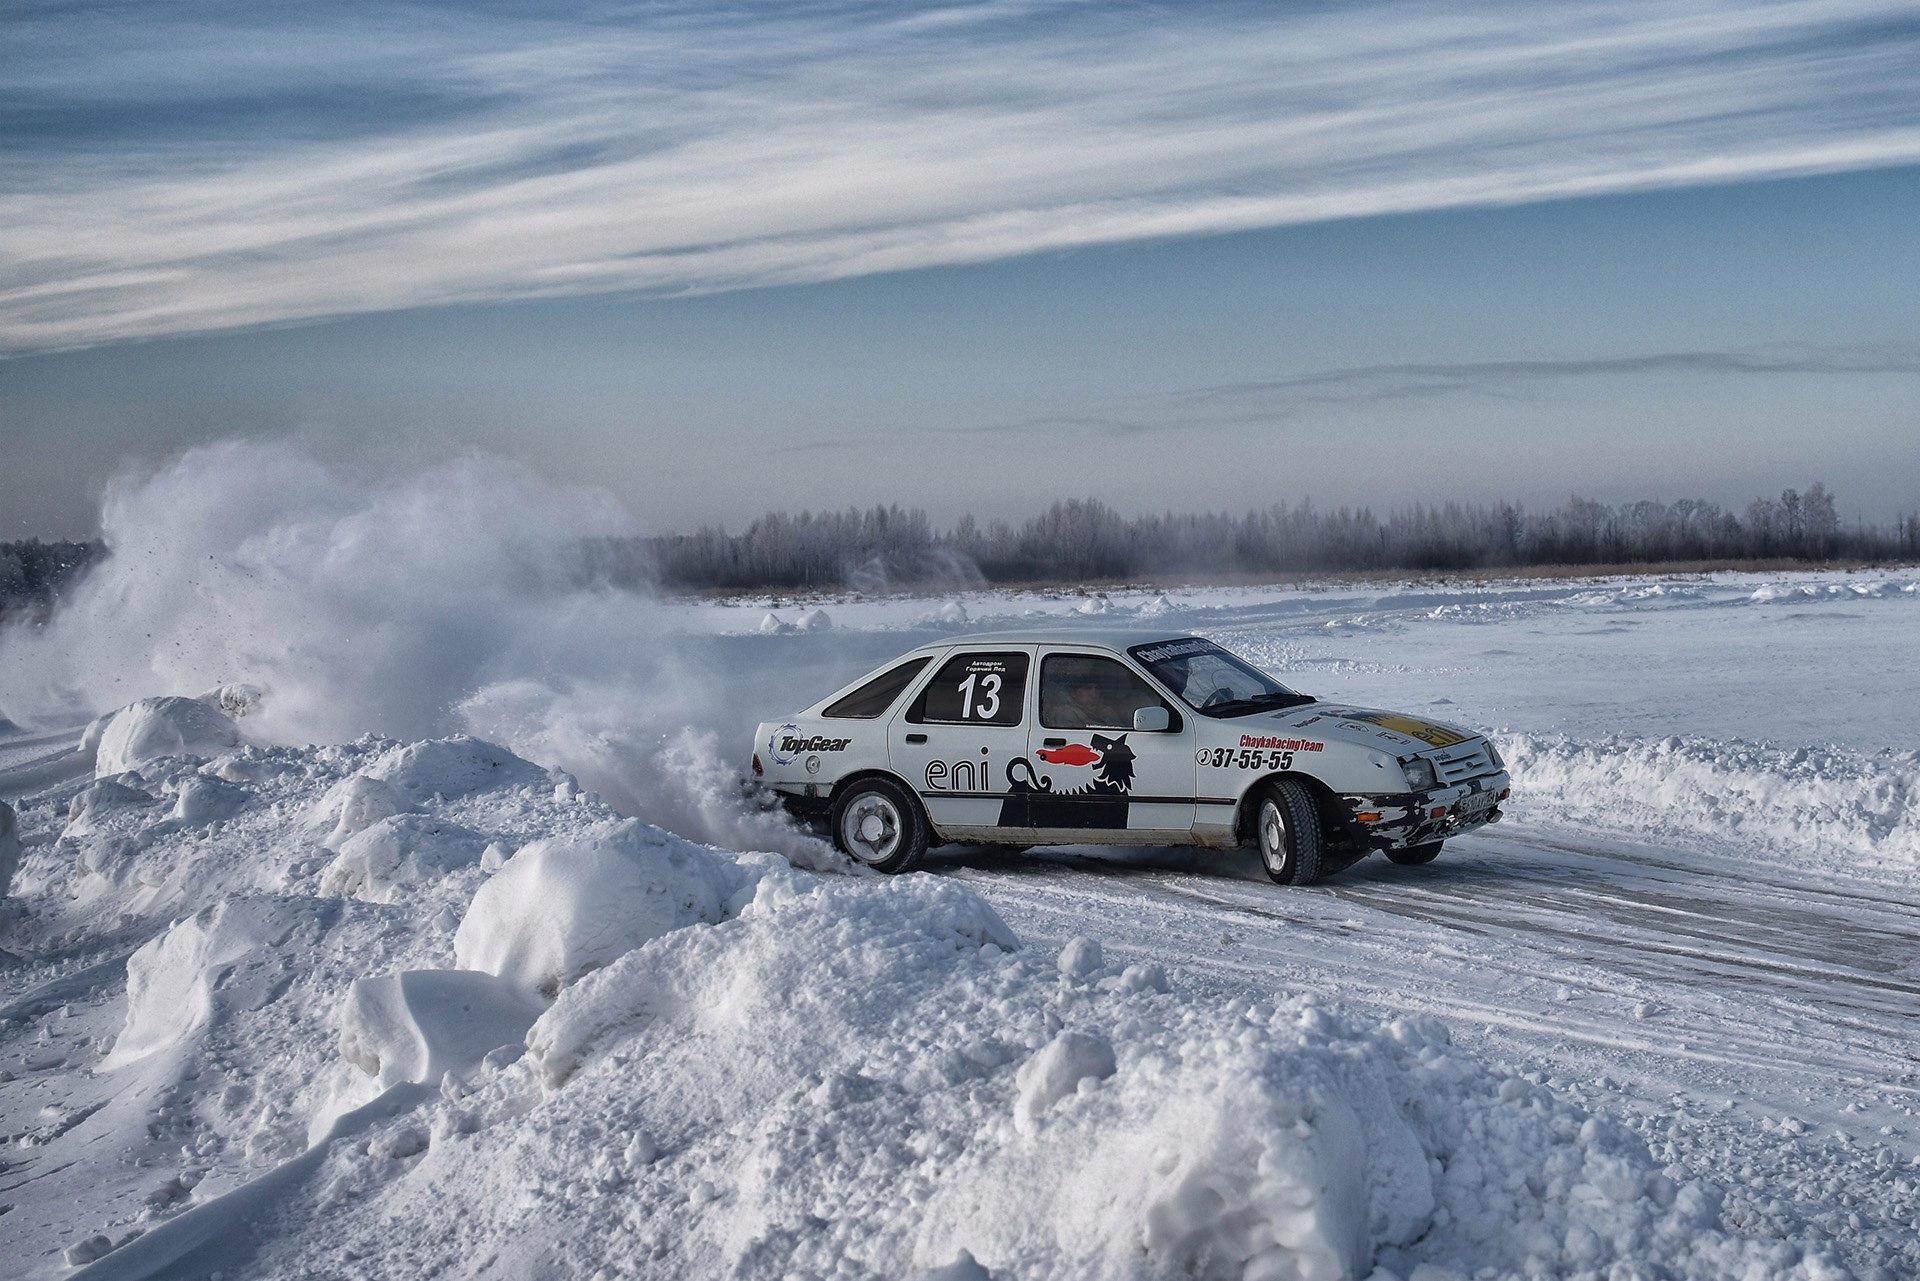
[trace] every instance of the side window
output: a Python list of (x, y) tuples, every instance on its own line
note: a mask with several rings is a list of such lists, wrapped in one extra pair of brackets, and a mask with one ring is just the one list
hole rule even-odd
[[(1115, 660), (1093, 655), (1062, 654), (1046, 656), (1042, 665), (1040, 688), (1040, 721), (1045, 728), (1078, 729), (1132, 730), (1134, 711), (1144, 707), (1167, 707), (1166, 700), (1134, 672)], [(1180, 728), (1179, 716), (1169, 707), (1171, 729)]]
[(962, 653), (949, 659), (919, 696), (906, 719), (918, 723), (1011, 726), (1022, 724), (1024, 713), (1024, 692), (1029, 660), (1025, 653)]
[(932, 659), (924, 656), (899, 665), (868, 681), (855, 690), (832, 703), (821, 712), (822, 717), (844, 719), (874, 719), (884, 715), (914, 678)]

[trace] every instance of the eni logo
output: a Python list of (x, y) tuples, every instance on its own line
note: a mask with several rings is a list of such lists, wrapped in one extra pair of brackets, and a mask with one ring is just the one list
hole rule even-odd
[[(925, 774), (928, 789), (935, 791), (963, 791), (968, 792), (989, 790), (988, 761), (983, 759), (977, 762), (966, 760), (951, 762), (936, 760), (930, 761), (926, 767)], [(987, 756), (989, 749), (982, 747), (982, 758)]]

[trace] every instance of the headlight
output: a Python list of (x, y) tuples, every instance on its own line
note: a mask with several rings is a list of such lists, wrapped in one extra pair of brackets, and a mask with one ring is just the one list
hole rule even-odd
[(1438, 784), (1434, 764), (1429, 759), (1418, 757), (1401, 762), (1410, 791), (1430, 791)]

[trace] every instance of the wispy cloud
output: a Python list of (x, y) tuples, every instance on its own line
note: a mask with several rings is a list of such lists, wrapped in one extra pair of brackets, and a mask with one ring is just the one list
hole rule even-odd
[[(1102, 438), (1124, 438), (1274, 424), (1352, 406), (1468, 395), (1510, 398), (1571, 381), (1645, 376), (1714, 377), (1805, 375), (1920, 375), (1920, 348), (1882, 345), (1829, 347), (1789, 344), (1745, 350), (1650, 353), (1600, 358), (1389, 364), (1318, 371), (1278, 379), (1202, 387), (1061, 413), (933, 429), (931, 435), (1030, 437), (1040, 433)], [(777, 452), (833, 450), (898, 438), (893, 432), (813, 440)]]
[(1236, 418), (1291, 416), (1310, 406), (1370, 403), (1458, 394), (1515, 395), (1529, 386), (1572, 379), (1650, 375), (1920, 374), (1920, 348), (1881, 346), (1827, 347), (1787, 345), (1740, 351), (1701, 351), (1656, 353), (1604, 358), (1391, 364), (1317, 372), (1279, 379), (1195, 389), (1170, 399), (1200, 414)]
[(1870, 167), (1920, 160), (1920, 26), (1909, 3), (1855, 0), (1728, 4), (1378, 2), (1334, 9), (1210, 3), (1113, 7), (1041, 1), (923, 6), (650, 4), (535, 18), (402, 5), (278, 10), (43, 3), (11, 17), (0, 39), (8, 177), (0, 198), (0, 347), (21, 350), (422, 305), (614, 291), (679, 292), (811, 281), (1080, 245), (1377, 214)]

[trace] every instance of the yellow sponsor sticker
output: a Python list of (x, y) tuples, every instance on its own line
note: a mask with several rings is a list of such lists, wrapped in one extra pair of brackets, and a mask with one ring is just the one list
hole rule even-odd
[(1339, 714), (1345, 719), (1376, 724), (1382, 727), (1419, 740), (1439, 749), (1467, 741), (1469, 736), (1432, 723), (1393, 713), (1379, 712), (1348, 711)]

